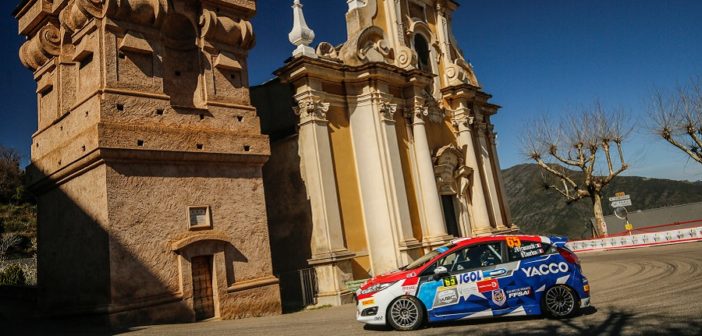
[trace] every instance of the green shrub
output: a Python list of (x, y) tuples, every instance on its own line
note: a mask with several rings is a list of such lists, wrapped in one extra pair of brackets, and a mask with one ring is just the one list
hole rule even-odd
[(18, 264), (12, 264), (0, 272), (0, 285), (8, 285), (21, 286), (26, 285), (26, 281), (24, 272)]

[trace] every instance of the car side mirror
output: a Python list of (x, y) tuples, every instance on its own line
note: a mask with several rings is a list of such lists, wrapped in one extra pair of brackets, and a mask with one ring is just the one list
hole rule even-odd
[(434, 270), (434, 279), (438, 279), (443, 277), (448, 276), (448, 269), (444, 266), (437, 266)]

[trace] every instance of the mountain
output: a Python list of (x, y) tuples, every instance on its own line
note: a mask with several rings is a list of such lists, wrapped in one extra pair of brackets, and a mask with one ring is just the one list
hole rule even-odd
[[(502, 171), (509, 205), (513, 221), (520, 227), (521, 231), (526, 233), (567, 235), (572, 239), (584, 238), (590, 235), (589, 223), (592, 216), (592, 204), (589, 198), (583, 199), (569, 205), (565, 203), (565, 198), (555, 191), (545, 188), (540, 168), (534, 164), (520, 164)], [(612, 214), (612, 209), (609, 204), (608, 197), (612, 197), (617, 192), (624, 192), (631, 196), (633, 205), (627, 208), (630, 212), (641, 210), (702, 201), (702, 181), (692, 182), (629, 176), (617, 176), (605, 189), (603, 195), (603, 210), (606, 215)], [(582, 176), (581, 172), (571, 171), (571, 176), (575, 177)], [(543, 176), (548, 176), (545, 171)]]

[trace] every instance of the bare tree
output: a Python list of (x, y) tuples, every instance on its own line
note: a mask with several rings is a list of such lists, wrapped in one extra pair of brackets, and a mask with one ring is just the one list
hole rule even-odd
[[(523, 144), (526, 156), (534, 162), (553, 179), (544, 179), (545, 187), (557, 191), (570, 204), (584, 198), (589, 198), (592, 203), (596, 235), (600, 236), (608, 234), (602, 208), (602, 199), (603, 189), (617, 176), (628, 168), (624, 158), (622, 144), (626, 135), (624, 114), (622, 112), (612, 113), (608, 112), (597, 102), (591, 107), (579, 113), (566, 116), (559, 120), (554, 121), (544, 117), (536, 122), (525, 132)], [(605, 164), (601, 170), (596, 170), (597, 164)], [(573, 170), (580, 171), (574, 175)]]
[(20, 155), (13, 149), (4, 147), (0, 145), (0, 203), (8, 202), (14, 199), (18, 190), (22, 185), (22, 172), (19, 166), (20, 164)]
[(650, 113), (654, 123), (653, 128), (658, 135), (670, 143), (684, 152), (697, 162), (702, 163), (702, 76), (695, 79), (691, 80), (689, 85), (680, 88), (674, 92), (669, 94), (664, 93), (660, 90), (655, 92), (651, 100), (650, 109)]

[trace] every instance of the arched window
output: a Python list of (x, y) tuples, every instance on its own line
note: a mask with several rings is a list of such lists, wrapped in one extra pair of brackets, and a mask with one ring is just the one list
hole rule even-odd
[(415, 34), (414, 41), (414, 47), (416, 52), (418, 56), (418, 63), (419, 69), (425, 71), (432, 72), (430, 61), (430, 54), (429, 45), (426, 39), (420, 34)]

